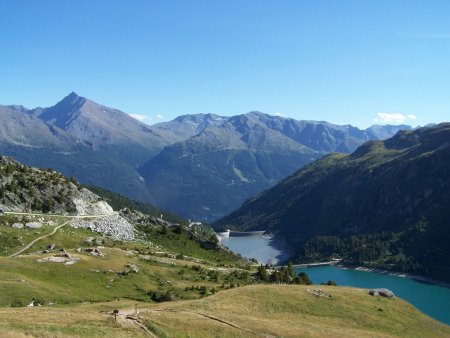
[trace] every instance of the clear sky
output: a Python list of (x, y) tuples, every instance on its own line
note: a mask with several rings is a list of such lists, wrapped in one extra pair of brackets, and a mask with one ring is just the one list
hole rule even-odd
[(29, 108), (52, 105), (72, 91), (100, 103), (143, 118), (149, 124), (191, 113), (241, 114), (254, 110), (301, 119), (313, 119), (365, 127), (377, 122), (404, 123), (416, 125), (450, 120), (450, 0), (295, 0), (291, 1), (235, 0), (159, 0), (71, 0), (0, 0), (0, 104), (22, 104)]

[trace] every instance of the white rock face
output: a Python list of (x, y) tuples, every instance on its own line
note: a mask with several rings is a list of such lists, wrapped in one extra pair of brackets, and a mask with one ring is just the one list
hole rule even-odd
[(10, 226), (13, 228), (17, 229), (21, 229), (25, 226), (21, 223), (15, 223)]
[(100, 201), (92, 203), (89, 202), (91, 201), (86, 201), (86, 199), (82, 199), (74, 198), (73, 201), (75, 205), (77, 212), (78, 215), (98, 215), (109, 214), (113, 213), (113, 209), (109, 205), (108, 203), (104, 201)]
[(84, 228), (101, 233), (112, 238), (116, 240), (133, 240), (135, 236), (134, 235), (134, 227), (126, 220), (117, 214), (113, 214), (101, 217), (92, 220), (86, 219), (77, 219), (72, 221), (69, 225), (75, 228)]

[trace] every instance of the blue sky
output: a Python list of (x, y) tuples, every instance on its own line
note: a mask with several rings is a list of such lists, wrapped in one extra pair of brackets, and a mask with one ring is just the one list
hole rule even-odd
[(30, 108), (37, 106), (50, 106), (72, 91), (100, 103), (143, 117), (148, 124), (192, 113), (240, 114), (254, 110), (301, 119), (313, 119), (365, 127), (375, 123), (404, 123), (416, 125), (450, 120), (450, 1), (353, 0), (265, 1), (261, 0), (159, 1), (98, 0), (94, 1), (15, 0), (0, 2), (0, 104), (22, 104)]

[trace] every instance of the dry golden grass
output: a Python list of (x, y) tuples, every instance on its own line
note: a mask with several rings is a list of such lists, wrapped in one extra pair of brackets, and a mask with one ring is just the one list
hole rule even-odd
[[(336, 287), (321, 287), (335, 296), (331, 299), (314, 296), (306, 292), (307, 286), (278, 286), (256, 285), (225, 291), (206, 299), (176, 303), (164, 303), (143, 316), (169, 337), (183, 337), (187, 336), (198, 337), (235, 337), (239, 336), (247, 337), (264, 335), (286, 337), (392, 337), (396, 336), (415, 337), (450, 337), (450, 327), (440, 323), (423, 314), (409, 304), (399, 299), (376, 298), (368, 295), (367, 291), (360, 289)], [(203, 317), (201, 315), (211, 316), (242, 328), (234, 328), (227, 324)]]
[[(369, 296), (366, 290), (340, 287), (320, 287), (325, 291), (332, 294), (333, 298), (316, 297), (306, 292), (307, 286), (254, 285), (225, 291), (210, 297), (197, 300), (154, 304), (139, 302), (140, 320), (151, 331), (160, 337), (354, 337), (450, 337), (450, 327), (432, 319), (400, 299), (389, 299)], [(145, 336), (144, 332), (130, 321), (121, 320), (119, 324), (113, 322), (111, 315), (105, 312), (116, 308), (125, 313), (133, 313), (135, 300), (92, 304), (81, 304), (56, 308), (0, 308), (0, 336), (18, 337), (28, 335), (39, 337), (88, 337), (92, 336), (129, 337)]]
[(4, 308), (0, 308), (0, 337), (101, 337), (105, 336), (112, 337), (135, 337), (141, 335), (141, 330), (136, 327), (124, 327), (114, 322), (111, 315), (82, 307), (64, 308), (33, 307), (35, 308), (16, 308), (18, 309)]

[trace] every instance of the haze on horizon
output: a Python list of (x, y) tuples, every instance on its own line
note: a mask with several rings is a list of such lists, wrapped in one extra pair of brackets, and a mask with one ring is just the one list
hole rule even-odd
[(292, 1), (227, 1), (220, 2), (198, 1), (133, 1), (86, 1), (61, 2), (54, 0), (39, 2), (18, 0), (0, 3), (0, 38), (3, 48), (0, 58), (0, 104), (22, 104), (28, 107), (51, 106), (73, 91), (96, 102), (122, 110), (149, 124), (172, 119), (179, 115), (198, 113), (212, 113), (228, 116), (256, 110), (269, 114), (309, 120), (323, 120), (339, 124), (350, 124), (362, 128), (377, 123), (424, 125), (448, 120), (450, 103), (450, 68), (447, 63), (450, 58), (450, 2), (441, 0), (423, 1)]

